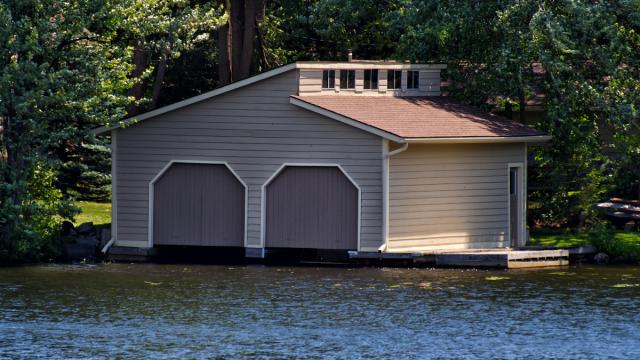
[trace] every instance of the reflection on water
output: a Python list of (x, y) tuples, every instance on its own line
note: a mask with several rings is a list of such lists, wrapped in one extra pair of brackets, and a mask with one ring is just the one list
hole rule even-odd
[(640, 267), (575, 267), (561, 270), (497, 271), (408, 269), (161, 265), (136, 265), (110, 264), (95, 266), (56, 265), (0, 269), (0, 358), (102, 358), (118, 356), (123, 358), (156, 357), (191, 358), (361, 358), (420, 359), (433, 357), (482, 358), (640, 358)]

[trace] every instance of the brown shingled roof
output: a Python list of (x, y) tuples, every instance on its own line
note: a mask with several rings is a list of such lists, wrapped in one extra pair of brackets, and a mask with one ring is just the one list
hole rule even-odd
[(299, 96), (291, 96), (296, 99), (404, 138), (440, 138), (495, 137), (519, 137), (544, 135), (543, 133), (518, 122), (482, 111), (477, 108), (459, 103), (449, 97), (401, 97), (379, 96)]

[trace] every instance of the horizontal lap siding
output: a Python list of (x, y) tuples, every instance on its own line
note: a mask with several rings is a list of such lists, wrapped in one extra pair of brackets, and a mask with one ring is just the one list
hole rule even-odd
[(117, 168), (118, 244), (145, 247), (148, 237), (148, 183), (170, 160), (226, 161), (248, 185), (247, 245), (257, 247), (261, 245), (261, 186), (283, 163), (336, 163), (341, 165), (362, 189), (362, 214), (361, 245), (365, 248), (378, 248), (382, 242), (381, 227), (381, 140), (377, 137), (289, 104), (289, 95), (295, 94), (297, 84), (295, 70), (202, 102), (157, 117), (118, 131), (117, 138)]
[(389, 221), (389, 251), (413, 251), (439, 249), (482, 248), (507, 246), (508, 218), (508, 163), (525, 162), (525, 149), (523, 144), (458, 144), (454, 145), (410, 145), (408, 150), (390, 158)]

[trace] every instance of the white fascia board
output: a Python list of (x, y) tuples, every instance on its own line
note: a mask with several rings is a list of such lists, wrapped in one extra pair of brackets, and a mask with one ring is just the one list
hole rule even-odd
[(408, 138), (405, 140), (409, 143), (454, 143), (452, 144), (461, 143), (519, 143), (523, 142), (528, 143), (537, 143), (550, 141), (552, 137), (548, 135), (538, 135), (536, 136), (492, 137), (452, 137), (430, 138)]
[(345, 69), (343, 70), (359, 69), (357, 70), (365, 69), (414, 70), (433, 70), (436, 72), (447, 68), (447, 64), (424, 64), (414, 63), (372, 62), (360, 62), (356, 61), (348, 62), (328, 62), (297, 62), (296, 64), (298, 69), (334, 69), (338, 70)]
[(399, 143), (405, 143), (405, 139), (397, 135), (363, 123), (348, 117), (339, 114), (321, 107), (312, 104), (290, 96), (290, 103), (323, 116), (336, 120), (345, 124), (384, 138)]
[(297, 65), (292, 63), (251, 77), (219, 88), (184, 100), (179, 102), (156, 109), (131, 118), (126, 119), (110, 127), (101, 127), (91, 130), (95, 135), (102, 135), (109, 132), (114, 129), (145, 120), (171, 111), (176, 110), (201, 101), (206, 100), (231, 91), (260, 81), (295, 69)]

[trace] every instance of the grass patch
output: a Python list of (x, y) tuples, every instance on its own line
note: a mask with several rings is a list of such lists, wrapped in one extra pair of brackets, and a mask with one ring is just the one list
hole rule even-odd
[(74, 204), (81, 209), (81, 212), (75, 217), (74, 226), (77, 226), (83, 223), (88, 222), (93, 222), (94, 226), (103, 225), (111, 223), (111, 203), (102, 203), (83, 201), (79, 201)]
[(572, 247), (583, 246), (591, 244), (589, 233), (577, 231), (570, 229), (540, 229), (538, 230), (532, 230), (527, 245), (542, 246), (567, 247)]
[(542, 229), (532, 231), (528, 245), (541, 246), (570, 247), (574, 247), (588, 245), (593, 245), (599, 250), (608, 254), (617, 260), (627, 262), (640, 262), (640, 232), (622, 232), (602, 229), (590, 232), (567, 229)]

